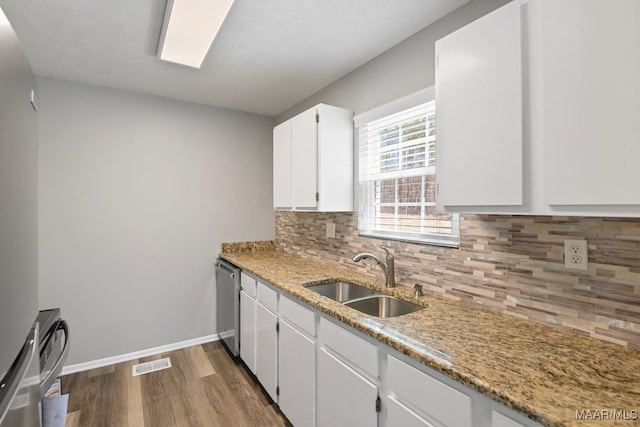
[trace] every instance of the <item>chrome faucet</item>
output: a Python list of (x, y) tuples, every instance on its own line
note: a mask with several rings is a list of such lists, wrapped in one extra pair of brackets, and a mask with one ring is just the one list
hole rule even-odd
[(383, 271), (385, 275), (385, 283), (386, 287), (396, 287), (395, 278), (395, 267), (394, 258), (387, 248), (383, 247), (379, 247), (386, 252), (386, 264), (382, 261), (375, 255), (370, 253), (360, 253), (354, 256), (353, 259), (354, 262), (358, 262), (363, 259), (368, 258), (374, 259)]

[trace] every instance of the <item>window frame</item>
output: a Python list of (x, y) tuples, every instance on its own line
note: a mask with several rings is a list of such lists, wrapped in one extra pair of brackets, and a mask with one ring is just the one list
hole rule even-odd
[[(360, 180), (360, 127), (372, 122), (410, 109), (429, 102), (435, 101), (435, 86), (429, 87), (354, 116), (354, 135), (355, 139), (354, 150), (355, 167), (354, 180), (358, 190), (355, 194), (358, 211), (358, 235), (364, 237), (399, 241), (429, 245), (459, 248), (460, 244), (459, 214), (451, 213), (451, 234), (427, 233), (378, 230), (361, 230), (362, 212), (360, 201), (363, 191)], [(437, 135), (436, 137), (436, 157), (437, 155)], [(430, 174), (421, 174), (415, 176), (426, 176)]]

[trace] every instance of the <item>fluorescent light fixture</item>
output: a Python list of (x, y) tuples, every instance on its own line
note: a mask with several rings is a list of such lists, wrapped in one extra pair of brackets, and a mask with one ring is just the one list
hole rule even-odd
[(235, 0), (168, 0), (158, 50), (158, 57), (163, 60), (196, 68), (200, 68), (204, 59), (233, 4)]

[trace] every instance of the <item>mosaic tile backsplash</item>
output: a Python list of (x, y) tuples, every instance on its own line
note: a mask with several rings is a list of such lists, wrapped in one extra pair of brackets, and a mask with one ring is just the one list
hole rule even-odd
[[(640, 350), (640, 219), (485, 215), (460, 215), (460, 248), (456, 249), (360, 237), (357, 232), (357, 213), (326, 213), (277, 211), (275, 241), (278, 249), (305, 257), (318, 259), (366, 274), (377, 276), (383, 284), (382, 271), (371, 261), (355, 263), (351, 259), (356, 253), (366, 251), (385, 256), (378, 246), (385, 245), (394, 253), (396, 260), (396, 278), (399, 285), (410, 286), (417, 282), (425, 285), (425, 289), (456, 299), (469, 301), (511, 314)], [(589, 266), (587, 272), (564, 269), (564, 239), (587, 239)], [(325, 238), (326, 225), (330, 222), (336, 224), (336, 239)]]

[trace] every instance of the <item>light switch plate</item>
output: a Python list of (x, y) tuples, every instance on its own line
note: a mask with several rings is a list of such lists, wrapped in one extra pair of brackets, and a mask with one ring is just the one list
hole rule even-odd
[(326, 226), (326, 237), (329, 238), (335, 239), (336, 225), (335, 223), (327, 223)]

